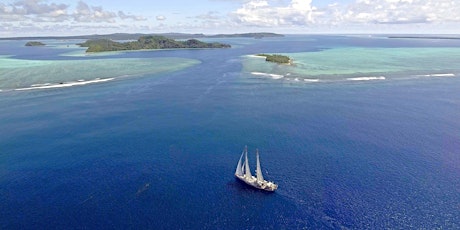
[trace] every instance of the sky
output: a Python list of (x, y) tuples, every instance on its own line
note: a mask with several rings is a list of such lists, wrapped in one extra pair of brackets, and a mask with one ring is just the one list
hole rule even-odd
[(127, 33), (164, 33), (173, 32), (215, 34), (224, 33), (269, 32), (288, 34), (346, 33), (355, 34), (389, 33), (398, 34), (460, 34), (460, 0), (186, 0), (132, 0), (128, 1), (108, 0), (82, 0), (78, 1), (60, 0), (0, 0), (0, 37), (80, 35), (90, 34)]

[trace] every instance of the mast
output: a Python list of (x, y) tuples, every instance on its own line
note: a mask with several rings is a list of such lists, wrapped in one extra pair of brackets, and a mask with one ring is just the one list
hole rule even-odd
[(264, 181), (264, 179), (262, 173), (260, 164), (259, 155), (258, 148), (256, 151), (257, 163), (256, 167), (257, 166), (256, 170), (257, 178), (258, 181)]
[(238, 162), (237, 167), (235, 173), (235, 175), (242, 176), (243, 174), (242, 159), (243, 156), (245, 151), (243, 151)]
[(244, 165), (245, 169), (245, 174), (244, 174), (246, 178), (251, 178), (252, 176), (249, 165), (248, 160), (247, 152), (247, 148), (245, 148), (245, 167)]

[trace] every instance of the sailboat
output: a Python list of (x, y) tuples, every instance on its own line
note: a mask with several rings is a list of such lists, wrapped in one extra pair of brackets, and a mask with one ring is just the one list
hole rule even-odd
[[(248, 160), (248, 156), (247, 145), (241, 155), (236, 168), (235, 174), (236, 178), (237, 178), (249, 185), (258, 189), (269, 191), (274, 191), (277, 189), (278, 185), (273, 182), (268, 181), (264, 179), (261, 169), (258, 148), (256, 151), (257, 162), (256, 169), (256, 178), (251, 173)], [(244, 162), (242, 161), (244, 156)]]

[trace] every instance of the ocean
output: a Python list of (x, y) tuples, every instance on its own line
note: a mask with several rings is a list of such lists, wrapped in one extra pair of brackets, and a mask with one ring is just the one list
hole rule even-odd
[[(0, 41), (0, 229), (383, 229), (459, 229), (460, 222), (460, 39), (392, 39), (380, 36), (289, 35), (285, 37), (259, 39), (239, 38), (204, 39), (232, 44), (229, 49), (169, 50), (106, 53), (102, 55), (85, 55), (83, 49), (73, 45), (79, 41), (44, 40), (46, 47), (24, 47), (25, 41)], [(251, 166), (255, 169), (255, 148), (259, 149), (264, 177), (280, 185), (274, 193), (260, 192), (236, 180), (233, 174), (240, 155), (247, 144)], [(294, 66), (277, 65), (252, 56), (259, 53), (280, 53), (294, 58)]]

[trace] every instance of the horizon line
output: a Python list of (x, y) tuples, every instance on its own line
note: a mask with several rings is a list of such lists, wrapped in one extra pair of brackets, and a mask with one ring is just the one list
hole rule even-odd
[[(377, 32), (373, 33), (359, 32), (321, 32), (299, 33), (286, 33), (264, 32), (253, 32), (231, 33), (206, 33), (200, 32), (196, 33), (176, 32), (157, 32), (149, 33), (137, 32), (129, 33), (117, 32), (112, 33), (97, 34), (88, 34), (66, 35), (38, 35), (22, 36), (0, 37), (1, 40), (16, 39), (24, 39), (35, 38), (39, 39), (41, 38), (45, 39), (62, 38), (83, 37), (88, 36), (102, 36), (125, 35), (175, 35), (200, 35), (205, 36), (228, 35), (233, 35), (256, 34), (263, 34), (265, 33), (279, 35), (329, 35), (366, 35), (370, 36), (375, 35), (385, 35), (392, 36), (397, 35), (397, 36), (401, 35), (405, 36), (414, 35), (434, 36), (432, 35), (441, 36), (460, 36), (460, 33), (422, 33), (424, 32), (416, 33), (383, 33)], [(460, 37), (452, 37), (455, 38), (460, 38)]]

